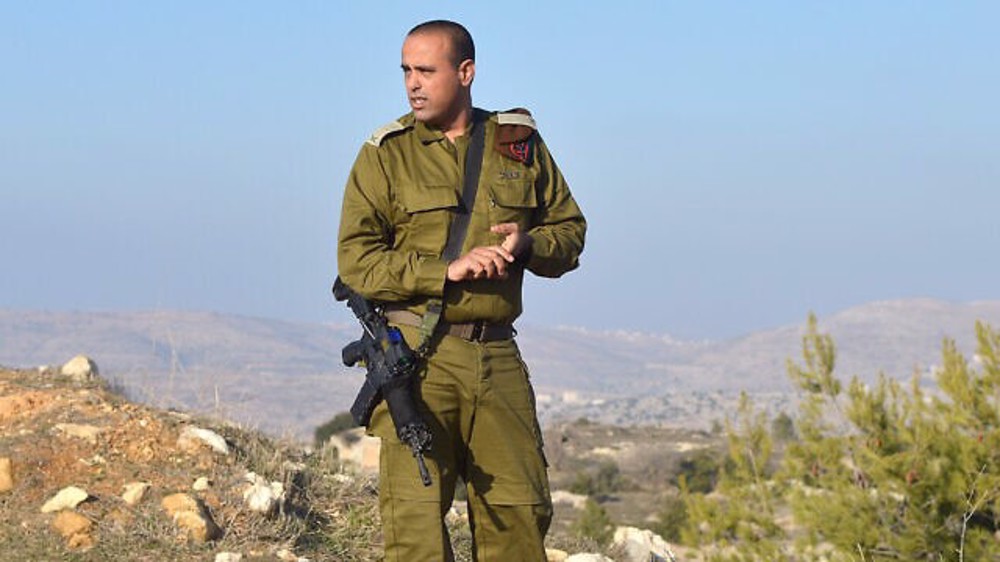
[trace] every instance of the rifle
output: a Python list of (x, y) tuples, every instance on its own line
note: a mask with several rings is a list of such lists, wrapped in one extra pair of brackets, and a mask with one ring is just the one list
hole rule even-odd
[(384, 397), (400, 441), (409, 446), (417, 462), (422, 482), (426, 487), (432, 484), (423, 454), (431, 448), (432, 436), (428, 427), (420, 416), (414, 399), (412, 386), (416, 376), (417, 358), (397, 328), (388, 325), (378, 304), (369, 301), (344, 284), (338, 276), (333, 286), (333, 293), (336, 301), (345, 301), (358, 319), (364, 331), (361, 338), (345, 346), (341, 352), (344, 365), (353, 366), (361, 362), (367, 371), (364, 383), (350, 409), (354, 421), (360, 426), (368, 427), (374, 409)]

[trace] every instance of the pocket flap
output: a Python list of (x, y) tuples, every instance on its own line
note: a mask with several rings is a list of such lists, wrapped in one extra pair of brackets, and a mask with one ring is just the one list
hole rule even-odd
[(537, 202), (532, 182), (528, 181), (509, 181), (493, 184), (490, 189), (493, 201), (499, 206), (517, 208), (532, 208), (537, 207)]
[(433, 210), (459, 207), (459, 195), (451, 185), (408, 185), (402, 187), (398, 193), (399, 200), (405, 210), (409, 213), (415, 213)]

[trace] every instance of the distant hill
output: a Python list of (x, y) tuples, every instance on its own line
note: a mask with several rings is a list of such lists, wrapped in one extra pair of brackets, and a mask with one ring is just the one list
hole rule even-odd
[[(81, 352), (95, 358), (105, 377), (125, 387), (132, 397), (160, 406), (177, 406), (248, 422), (272, 433), (308, 437), (314, 427), (348, 408), (363, 377), (362, 371), (341, 366), (340, 348), (361, 333), (355, 324), (333, 325), (297, 323), (212, 313), (168, 311), (142, 312), (56, 312), (0, 310), (0, 365), (21, 367), (60, 363)], [(543, 420), (586, 416), (610, 423), (653, 423), (700, 425), (721, 417), (741, 389), (763, 397), (778, 408), (788, 403), (787, 358), (799, 359), (806, 317), (799, 324), (760, 331), (729, 341), (681, 341), (666, 335), (562, 327), (518, 326), (518, 339), (535, 384)], [(916, 371), (925, 371), (937, 362), (943, 338), (952, 336), (967, 355), (974, 350), (974, 325), (979, 319), (1000, 328), (1000, 301), (952, 303), (925, 298), (870, 303), (820, 319), (820, 329), (832, 335), (838, 347), (838, 371), (844, 379), (855, 374), (870, 382), (881, 372), (906, 380)]]
[(360, 335), (355, 327), (297, 323), (212, 313), (168, 311), (142, 312), (66, 312), (0, 311), (0, 364), (19, 367), (60, 363), (77, 354), (87, 354), (97, 362), (103, 376), (125, 387), (131, 397), (154, 405), (199, 411), (249, 423), (275, 434), (289, 433), (308, 438), (313, 428), (349, 407), (354, 393), (363, 380), (363, 372), (341, 366), (340, 351), (343, 344)]

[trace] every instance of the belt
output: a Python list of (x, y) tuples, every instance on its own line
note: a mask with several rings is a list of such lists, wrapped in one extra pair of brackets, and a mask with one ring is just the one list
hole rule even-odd
[[(512, 339), (516, 332), (511, 324), (504, 324), (488, 323), (484, 321), (476, 321), (463, 323), (453, 323), (439, 322), (435, 331), (460, 338), (468, 341), (481, 342), (499, 341)], [(422, 318), (418, 315), (406, 310), (387, 310), (385, 314), (386, 319), (397, 324), (420, 327)]]

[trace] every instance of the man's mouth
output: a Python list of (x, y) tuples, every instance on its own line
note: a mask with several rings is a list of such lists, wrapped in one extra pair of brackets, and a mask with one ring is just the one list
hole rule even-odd
[(410, 97), (410, 104), (412, 108), (417, 109), (423, 108), (426, 104), (427, 100), (425, 97)]

